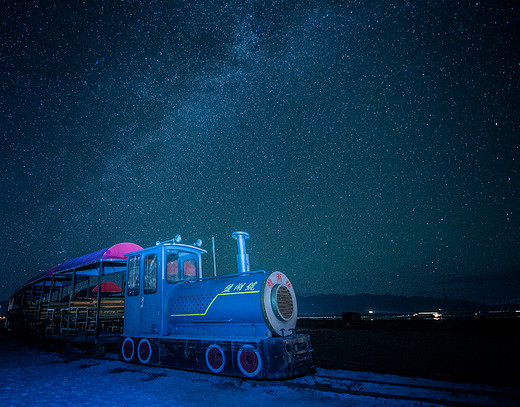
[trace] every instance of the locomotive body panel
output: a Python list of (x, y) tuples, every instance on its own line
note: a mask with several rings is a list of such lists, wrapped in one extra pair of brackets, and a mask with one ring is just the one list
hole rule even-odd
[(188, 334), (197, 336), (212, 335), (241, 336), (270, 336), (261, 310), (261, 287), (266, 275), (264, 271), (252, 273), (233, 275), (189, 283), (178, 283), (170, 290), (166, 309), (168, 317), (168, 327), (170, 335), (184, 335)]

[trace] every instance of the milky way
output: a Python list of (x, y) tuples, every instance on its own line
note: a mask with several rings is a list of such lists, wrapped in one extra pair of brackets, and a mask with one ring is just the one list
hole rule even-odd
[[(360, 293), (443, 296), (491, 302), (520, 301), (519, 140), (519, 14), (514, 2), (392, 1), (191, 1), (140, 1), (2, 2), (0, 27), (1, 229), (0, 298), (6, 298), (30, 277), (63, 261), (127, 240), (145, 247), (180, 233), (187, 244), (201, 237), (207, 250), (212, 236), (216, 237), (219, 273), (234, 272), (236, 248), (231, 232), (245, 229), (252, 237), (247, 241), (252, 269), (280, 269), (289, 275), (299, 293)], [(209, 255), (205, 275), (212, 272)]]

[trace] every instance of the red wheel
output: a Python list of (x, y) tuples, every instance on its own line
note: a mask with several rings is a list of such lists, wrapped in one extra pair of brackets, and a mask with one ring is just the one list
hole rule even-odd
[(241, 371), (245, 376), (250, 377), (254, 377), (260, 372), (261, 366), (261, 358), (259, 353), (253, 346), (249, 345), (244, 345), (239, 351), (237, 357), (238, 364)]
[(150, 360), (152, 355), (152, 351), (150, 342), (146, 339), (141, 339), (138, 346), (138, 355), (139, 361), (143, 364), (147, 364)]
[(224, 353), (221, 347), (215, 344), (208, 346), (206, 353), (206, 360), (207, 366), (212, 372), (216, 373), (220, 373), (224, 369), (225, 363), (225, 358)]
[(130, 338), (126, 338), (123, 342), (121, 350), (123, 359), (128, 362), (133, 358), (135, 349), (133, 340)]

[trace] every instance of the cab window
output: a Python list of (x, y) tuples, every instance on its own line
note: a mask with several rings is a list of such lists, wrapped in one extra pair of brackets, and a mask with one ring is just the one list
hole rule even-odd
[(184, 261), (183, 266), (184, 276), (184, 280), (190, 281), (192, 280), (196, 280), (197, 278), (197, 267), (196, 260), (194, 259), (189, 259)]
[(139, 275), (140, 259), (140, 255), (136, 255), (130, 257), (128, 261), (128, 268), (127, 291), (127, 295), (134, 296), (139, 294), (140, 286)]
[(153, 253), (145, 256), (144, 260), (143, 281), (143, 290), (144, 294), (151, 294), (157, 292), (157, 272), (158, 268), (157, 259), (157, 254)]
[(185, 253), (180, 253), (176, 250), (170, 249), (166, 251), (166, 282), (171, 284), (180, 281), (192, 281), (197, 279), (198, 275), (198, 268), (197, 259), (193, 258), (192, 255)]

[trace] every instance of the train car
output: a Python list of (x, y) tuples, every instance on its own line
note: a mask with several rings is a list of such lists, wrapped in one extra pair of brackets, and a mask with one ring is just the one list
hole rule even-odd
[(143, 248), (139, 245), (131, 243), (120, 243), (110, 247), (64, 262), (29, 280), (9, 299), (6, 324), (9, 331), (28, 336), (36, 336), (40, 342), (55, 345), (67, 352), (73, 344), (86, 350), (96, 352), (96, 356), (103, 356), (107, 348), (117, 346), (120, 341), (124, 319), (124, 291), (127, 263), (125, 253)]
[[(121, 358), (127, 362), (171, 367), (181, 369), (258, 379), (283, 379), (306, 374), (312, 369), (312, 351), (309, 336), (296, 333), (297, 305), (294, 287), (283, 272), (251, 271), (244, 241), (250, 236), (244, 232), (234, 232), (233, 236), (238, 244), (237, 273), (203, 278), (201, 256), (207, 252), (199, 244), (182, 245), (180, 236), (148, 248), (137, 246), (125, 253), (125, 268), (121, 271), (121, 259), (112, 259), (114, 268), (125, 277), (120, 291), (108, 281), (102, 281), (99, 271), (97, 277), (97, 296), (92, 299), (93, 283), (76, 290), (76, 284), (86, 274), (105, 269), (98, 265), (100, 255), (90, 257), (91, 261), (76, 268), (66, 267), (68, 273), (61, 267), (52, 272), (54, 287), (57, 280), (64, 282), (64, 275), (68, 276), (68, 304), (60, 316), (58, 338), (73, 337), (77, 342), (93, 344), (99, 349), (119, 338)], [(10, 327), (32, 327), (56, 338), (56, 332), (49, 329), (47, 322), (49, 311), (56, 308), (51, 295), (45, 295), (45, 283), (42, 290), (35, 289), (36, 284), (27, 284), (13, 298), (9, 320)], [(28, 291), (39, 294), (43, 304), (47, 299), (46, 316), (36, 318), (37, 324), (28, 322), (27, 311), (34, 302), (26, 299)], [(109, 286), (114, 291), (113, 296), (105, 293)], [(75, 259), (74, 264), (83, 263)], [(122, 297), (125, 305), (121, 308)], [(121, 324), (115, 323), (118, 317)]]

